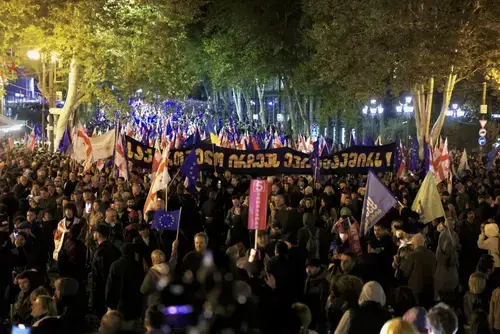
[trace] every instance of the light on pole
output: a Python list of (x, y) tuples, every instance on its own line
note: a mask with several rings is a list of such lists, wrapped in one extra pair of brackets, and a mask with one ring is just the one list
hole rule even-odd
[(28, 58), (32, 60), (38, 61), (41, 57), (41, 53), (37, 50), (29, 50), (27, 53)]

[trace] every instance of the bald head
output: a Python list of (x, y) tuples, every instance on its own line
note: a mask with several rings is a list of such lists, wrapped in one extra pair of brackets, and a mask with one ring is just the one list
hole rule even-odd
[(412, 240), (412, 244), (413, 244), (415, 248), (418, 247), (423, 247), (425, 244), (425, 237), (420, 233), (415, 235), (414, 236)]

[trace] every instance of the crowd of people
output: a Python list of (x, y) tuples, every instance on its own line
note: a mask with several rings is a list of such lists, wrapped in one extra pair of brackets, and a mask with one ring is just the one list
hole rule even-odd
[(182, 210), (178, 232), (153, 229), (154, 212), (142, 212), (151, 181), (148, 171), (131, 170), (130, 179), (116, 178), (112, 167), (84, 169), (67, 156), (37, 148), (32, 153), (21, 145), (9, 150), (5, 144), (0, 154), (0, 286), (4, 299), (0, 306), (0, 315), (4, 332), (29, 328), (32, 333), (380, 333), (423, 333), (442, 334), (465, 333), (500, 333), (500, 179), (496, 170), (487, 170), (478, 155), (469, 159), (471, 170), (454, 177), (454, 190), (449, 194), (445, 185), (438, 185), (446, 216), (430, 222), (421, 222), (418, 215), (409, 209), (423, 178), (412, 174), (398, 180), (394, 173), (378, 174), (401, 203), (370, 229), (366, 236), (353, 235), (352, 230), (359, 231), (367, 175), (324, 176), (318, 181), (311, 176), (283, 175), (266, 178), (270, 188), (267, 228), (257, 233), (248, 230), (249, 176), (203, 172), (194, 189), (185, 189), (182, 175), (173, 179), (167, 193), (159, 194), (154, 210)]

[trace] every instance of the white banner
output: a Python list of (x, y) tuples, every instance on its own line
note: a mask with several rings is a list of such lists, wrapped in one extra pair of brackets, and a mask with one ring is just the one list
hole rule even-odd
[(94, 162), (100, 159), (105, 159), (113, 155), (114, 148), (115, 144), (115, 128), (114, 130), (109, 131), (103, 135), (92, 138), (90, 140), (92, 147), (92, 161)]

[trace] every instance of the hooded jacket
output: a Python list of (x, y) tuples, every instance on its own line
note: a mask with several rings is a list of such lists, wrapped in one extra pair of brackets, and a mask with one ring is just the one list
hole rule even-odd
[(386, 296), (383, 289), (380, 284), (372, 280), (364, 285), (358, 301), (359, 307), (356, 309), (350, 309), (345, 313), (335, 331), (335, 334), (347, 333), (350, 334), (360, 333), (369, 334), (378, 334), (386, 321), (390, 320), (391, 316), (390, 312), (384, 309), (386, 301)]
[(493, 256), (494, 260), (494, 267), (499, 269), (500, 265), (500, 258), (499, 229), (498, 225), (494, 223), (490, 223), (485, 225), (484, 232), (479, 237), (477, 243), (479, 248), (484, 250), (488, 250), (489, 255)]

